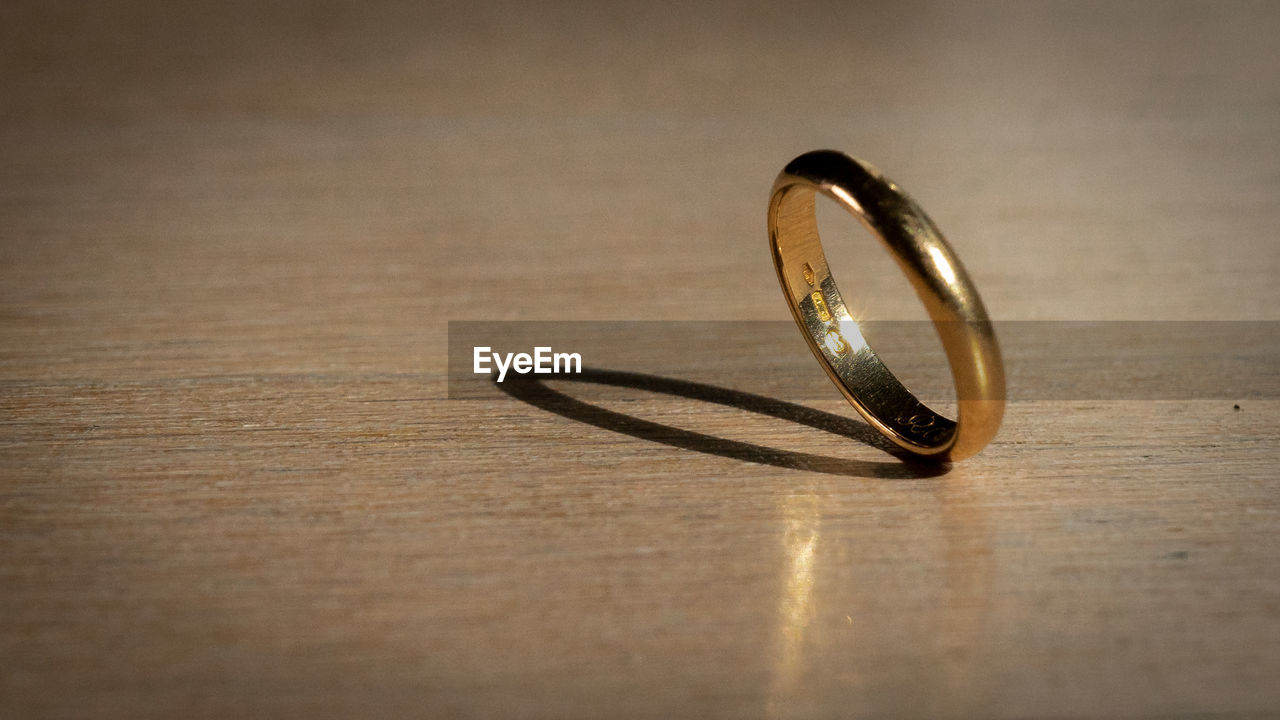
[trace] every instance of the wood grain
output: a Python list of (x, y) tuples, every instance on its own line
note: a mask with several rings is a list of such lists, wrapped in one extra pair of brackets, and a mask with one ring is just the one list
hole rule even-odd
[[(574, 402), (446, 398), (448, 320), (787, 320), (763, 237), (772, 176), (796, 153), (829, 146), (869, 159), (910, 190), (947, 233), (998, 320), (1280, 320), (1280, 48), (1275, 4), (1171, 3), (529, 5), (405, 3), (91, 3), (8, 2), (0, 10), (0, 516), (0, 716), (836, 717), (1253, 717), (1280, 709), (1280, 402), (1273, 395), (1138, 400), (1128, 395), (1014, 400), (999, 438), (980, 456), (939, 473), (917, 472), (874, 446), (795, 419), (850, 412), (816, 367), (796, 397), (767, 395), (773, 384), (710, 352), (700, 368), (663, 368), (664, 347), (642, 348), (649, 365), (607, 367), (711, 386), (711, 402), (641, 387), (554, 384)], [(850, 241), (830, 256), (875, 318), (917, 318), (921, 310), (886, 256)], [(759, 393), (790, 408), (773, 416), (729, 402), (734, 393)], [(800, 338), (771, 368), (804, 367)], [(1029, 386), (1055, 378), (1022, 365)]]

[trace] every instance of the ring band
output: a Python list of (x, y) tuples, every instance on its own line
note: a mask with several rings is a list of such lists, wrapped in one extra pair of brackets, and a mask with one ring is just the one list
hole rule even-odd
[[(978, 452), (997, 434), (1004, 412), (1005, 382), (1000, 351), (983, 303), (960, 262), (923, 210), (900, 189), (872, 166), (834, 151), (814, 151), (800, 156), (787, 165), (774, 183), (769, 210), (770, 245), (781, 288), (795, 319), (819, 363), (848, 400), (866, 420), (896, 444), (911, 453), (941, 460), (960, 460)], [(913, 285), (935, 326), (950, 366), (958, 403), (958, 419), (951, 421), (924, 405), (893, 375), (865, 341), (830, 272), (819, 237), (815, 212), (815, 195), (818, 191), (849, 211), (883, 242)]]

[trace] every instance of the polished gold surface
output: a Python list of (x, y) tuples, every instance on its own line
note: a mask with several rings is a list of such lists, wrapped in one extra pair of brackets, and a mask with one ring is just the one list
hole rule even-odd
[[(978, 452), (996, 436), (1004, 413), (1005, 385), (1001, 354), (985, 308), (962, 264), (927, 215), (902, 190), (870, 165), (833, 151), (814, 151), (800, 156), (787, 165), (774, 184), (769, 210), (769, 239), (778, 278), (795, 319), (820, 365), (858, 412), (897, 445), (915, 455), (959, 461)], [(950, 364), (959, 407), (958, 419), (950, 420), (921, 403), (884, 364), (864, 338), (858, 319), (852, 316), (832, 275), (819, 237), (815, 211), (815, 193), (829, 197), (862, 221), (884, 244), (913, 285), (935, 325)]]

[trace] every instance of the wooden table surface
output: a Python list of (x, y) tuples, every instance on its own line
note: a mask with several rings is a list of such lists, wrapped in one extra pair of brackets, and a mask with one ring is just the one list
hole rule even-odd
[[(1005, 428), (981, 456), (933, 471), (900, 463), (852, 422), (848, 438), (824, 432), (853, 414), (811, 361), (798, 333), (760, 370), (731, 352), (641, 343), (601, 370), (658, 378), (630, 389), (583, 382), (467, 400), (447, 398), (448, 321), (665, 320), (788, 321), (767, 251), (763, 216), (773, 175), (797, 153), (830, 146), (872, 161), (909, 189), (947, 233), (997, 320), (1280, 321), (1280, 6), (1264, 3), (762, 3), (622, 4), (18, 2), (0, 9), (0, 717), (1247, 717), (1280, 714), (1280, 400), (1273, 394), (1138, 397), (1102, 382), (1066, 399), (1033, 391), (1073, 368), (1023, 372), (1033, 390), (1011, 397)], [(871, 316), (893, 320), (924, 316), (884, 252), (852, 241), (844, 261)], [(698, 382), (705, 396), (673, 393), (671, 383)]]

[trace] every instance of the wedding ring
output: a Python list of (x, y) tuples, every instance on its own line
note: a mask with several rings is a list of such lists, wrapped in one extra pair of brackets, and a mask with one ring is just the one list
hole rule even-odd
[[(924, 211), (902, 190), (872, 166), (835, 151), (814, 151), (795, 158), (779, 175), (772, 189), (768, 222), (771, 251), (784, 296), (812, 352), (835, 385), (864, 418), (898, 446), (915, 455), (956, 461), (976, 454), (995, 437), (1004, 414), (1005, 386), (1002, 360), (993, 329), (981, 299), (963, 266)], [(948, 360), (957, 397), (958, 413), (956, 420), (945, 418), (917, 399), (882, 362), (863, 337), (857, 319), (851, 315), (832, 276), (819, 237), (815, 212), (815, 194), (820, 192), (856, 216), (883, 244), (909, 279), (932, 320)]]

